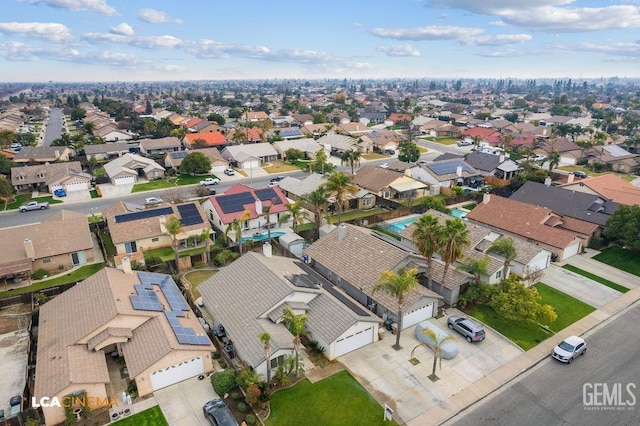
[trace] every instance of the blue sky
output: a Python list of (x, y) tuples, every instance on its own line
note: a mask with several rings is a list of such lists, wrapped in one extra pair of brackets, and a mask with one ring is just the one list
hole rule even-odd
[(126, 81), (271, 78), (490, 78), (543, 78), (640, 77), (640, 0), (362, 0), (284, 1), (246, 0), (242, 1), (190, 0), (3, 0), (0, 18), (0, 81)]

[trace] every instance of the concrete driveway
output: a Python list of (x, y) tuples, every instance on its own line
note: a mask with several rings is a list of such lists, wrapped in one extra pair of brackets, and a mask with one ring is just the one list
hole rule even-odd
[(210, 425), (204, 416), (202, 408), (207, 401), (218, 398), (212, 387), (210, 379), (200, 380), (196, 377), (154, 392), (154, 396), (160, 407), (169, 425), (174, 426), (201, 426)]
[[(383, 340), (367, 346), (339, 358), (341, 362), (380, 404), (388, 404), (394, 411), (393, 417), (401, 424), (408, 422), (438, 404), (445, 404), (450, 397), (523, 353), (523, 350), (495, 331), (485, 327), (487, 337), (484, 341), (471, 344), (466, 342), (461, 336), (446, 327), (447, 315), (439, 319), (431, 319), (440, 329), (445, 330), (456, 337), (459, 353), (453, 360), (442, 360), (442, 368), (438, 367), (436, 374), (440, 379), (434, 383), (427, 377), (432, 373), (433, 361), (433, 352), (424, 345), (417, 347), (413, 356), (421, 362), (415, 366), (409, 361), (413, 349), (419, 344), (414, 335), (415, 325), (402, 331), (401, 340), (402, 350), (396, 351), (391, 347), (395, 342), (395, 336), (387, 333)], [(448, 309), (448, 316), (462, 314), (457, 309)]]
[[(615, 290), (583, 276), (562, 268), (553, 264), (544, 270), (543, 276), (540, 281), (575, 298), (596, 308), (600, 308), (618, 297), (621, 293)], [(588, 259), (592, 262), (598, 262), (594, 260)], [(605, 275), (601, 277), (607, 278)]]

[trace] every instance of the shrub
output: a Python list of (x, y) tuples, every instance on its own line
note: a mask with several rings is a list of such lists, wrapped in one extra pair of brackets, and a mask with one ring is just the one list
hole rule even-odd
[(236, 386), (236, 374), (234, 370), (225, 370), (218, 372), (214, 373), (211, 377), (211, 382), (215, 392), (219, 395), (225, 395), (232, 389)]
[(245, 422), (249, 425), (254, 425), (256, 422), (256, 417), (252, 414), (248, 414), (245, 418)]
[(314, 340), (309, 342), (308, 346), (312, 353), (316, 354), (317, 355), (324, 355), (325, 353), (325, 348), (316, 341)]
[(239, 399), (240, 396), (238, 392), (234, 392), (232, 393), (231, 394), (231, 399), (235, 400)]
[(259, 375), (251, 368), (248, 367), (241, 370), (238, 375), (237, 380), (238, 385), (246, 389), (250, 384), (254, 384), (258, 383), (259, 379)]
[(33, 273), (31, 277), (34, 280), (38, 280), (42, 279), (46, 276), (48, 275), (48, 271), (46, 269), (42, 268), (40, 268)]
[(240, 412), (245, 412), (247, 410), (247, 406), (246, 403), (243, 402), (239, 402), (237, 405), (237, 410)]
[(205, 264), (203, 263), (205, 262), (199, 261), (194, 264), (194, 268), (199, 269), (204, 268)]

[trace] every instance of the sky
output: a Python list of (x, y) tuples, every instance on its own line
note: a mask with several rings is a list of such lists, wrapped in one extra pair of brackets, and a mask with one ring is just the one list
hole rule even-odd
[(223, 1), (217, 0), (3, 0), (0, 16), (0, 82), (149, 81), (252, 79), (381, 78), (559, 78), (640, 77), (640, 0), (324, 0), (320, 1), (266, 0)]

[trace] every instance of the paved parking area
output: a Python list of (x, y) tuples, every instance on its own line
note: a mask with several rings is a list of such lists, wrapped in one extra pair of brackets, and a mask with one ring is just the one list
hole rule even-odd
[[(401, 351), (396, 351), (391, 347), (395, 342), (395, 336), (388, 334), (380, 341), (343, 356), (338, 359), (370, 393), (381, 404), (388, 404), (394, 411), (394, 417), (400, 424), (405, 423), (419, 416), (432, 407), (445, 403), (450, 397), (523, 353), (523, 350), (501, 335), (485, 326), (487, 336), (484, 341), (471, 344), (466, 342), (461, 336), (446, 327), (446, 317), (429, 320), (441, 328), (456, 336), (459, 353), (453, 360), (444, 360), (435, 373), (440, 379), (434, 383), (427, 377), (432, 373), (433, 361), (433, 352), (423, 344), (416, 349), (414, 355), (421, 363), (415, 366), (409, 361), (412, 351), (419, 343), (414, 335), (415, 326), (404, 330), (401, 336)], [(448, 315), (457, 315), (462, 313), (455, 309), (448, 309)]]
[(169, 425), (174, 426), (208, 426), (209, 424), (204, 416), (202, 408), (207, 401), (218, 398), (212, 387), (210, 379), (200, 380), (196, 377), (154, 392), (155, 399), (158, 403)]
[(596, 308), (600, 308), (618, 297), (621, 293), (615, 290), (583, 276), (553, 264), (544, 270), (543, 276), (540, 281), (560, 291)]
[(2, 374), (2, 386), (0, 386), (0, 409), (4, 409), (6, 415), (10, 412), (9, 401), (11, 397), (22, 394), (26, 383), (25, 374), (25, 370), (27, 366), (28, 356), (27, 352), (29, 339), (27, 332), (14, 331), (0, 335), (0, 362)]

